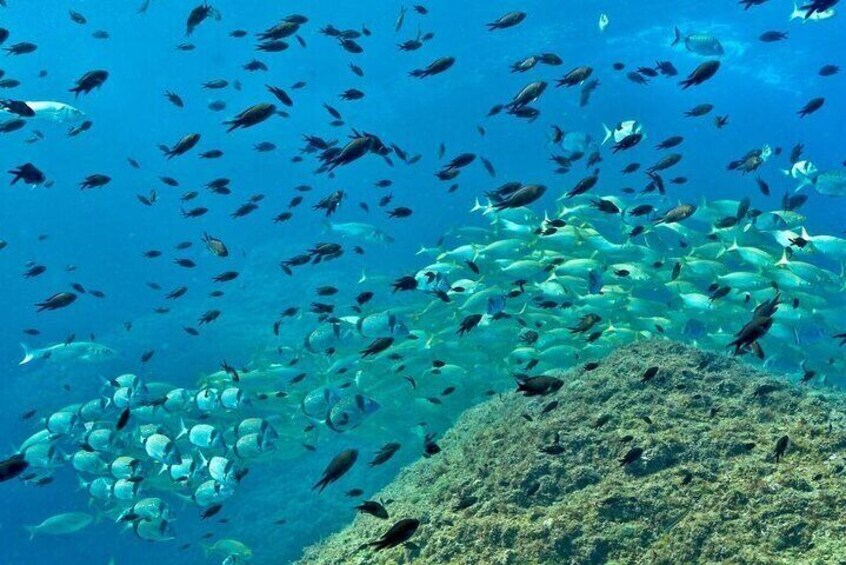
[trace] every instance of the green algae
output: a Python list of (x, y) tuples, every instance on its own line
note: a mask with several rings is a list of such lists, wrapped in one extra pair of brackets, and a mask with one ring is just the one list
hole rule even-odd
[[(403, 470), (394, 482), (373, 498), (389, 500), (390, 521), (360, 515), (349, 527), (305, 551), (300, 564), (356, 564), (437, 563), (511, 565), (585, 563), (735, 563), (742, 564), (846, 563), (846, 522), (842, 518), (846, 494), (844, 471), (846, 440), (846, 401), (841, 394), (802, 387), (752, 369), (740, 361), (671, 342), (653, 341), (634, 344), (615, 351), (592, 372), (576, 369), (560, 375), (567, 383), (558, 393), (534, 400), (510, 393), (469, 410), (441, 440), (442, 453), (430, 459), (422, 459)], [(411, 546), (377, 552), (359, 546), (378, 538), (394, 521), (408, 517), (422, 520)], [(645, 449), (641, 459), (625, 467), (618, 461), (633, 445)], [(777, 464), (773, 453), (777, 439), (785, 434), (791, 439), (784, 458)], [(653, 381), (641, 383), (640, 376), (653, 364), (662, 368)], [(561, 453), (553, 456), (539, 450), (557, 439)], [(543, 415), (542, 408), (555, 399), (559, 406)]]

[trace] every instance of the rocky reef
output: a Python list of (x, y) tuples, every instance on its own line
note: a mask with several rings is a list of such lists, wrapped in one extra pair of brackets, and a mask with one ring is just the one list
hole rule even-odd
[[(808, 564), (846, 563), (846, 520), (842, 520), (846, 498), (846, 401), (842, 393), (803, 386), (760, 372), (733, 358), (666, 341), (649, 341), (623, 347), (601, 361), (557, 375), (566, 383), (556, 394), (529, 398), (510, 392), (469, 410), (439, 442), (442, 452), (412, 464), (375, 498), (384, 500), (391, 518), (385, 520), (361, 514), (349, 527), (305, 551), (300, 564), (489, 564), (493, 565), (626, 563), (675, 564), (681, 563)], [(379, 551), (361, 546), (382, 536), (394, 523), (408, 517), (422, 522), (409, 544)], [(648, 368), (659, 367), (654, 377), (644, 380)]]

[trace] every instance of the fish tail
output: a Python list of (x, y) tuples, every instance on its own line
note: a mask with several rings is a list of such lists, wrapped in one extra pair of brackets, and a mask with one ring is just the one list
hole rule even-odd
[(800, 237), (805, 240), (811, 242), (813, 241), (813, 237), (809, 234), (804, 226), (803, 225), (800, 229)]
[(606, 124), (603, 123), (602, 125), (604, 132), (604, 138), (602, 142), (602, 146), (603, 145), (609, 141), (612, 137), (613, 136), (613, 132), (608, 128)]
[(185, 425), (184, 420), (180, 418), (180, 429), (178, 434), (175, 439), (178, 439), (187, 435), (188, 431), (188, 430)]
[(37, 531), (35, 526), (25, 526), (26, 530), (28, 531), (30, 535), (29, 539), (31, 542), (34, 538)]
[(674, 27), (674, 38), (672, 42), (671, 41), (671, 46), (674, 46), (678, 44), (682, 39), (682, 35), (678, 27)]
[(28, 363), (34, 359), (34, 356), (25, 343), (19, 343), (23, 349), (24, 353), (24, 357), (19, 363), (19, 365), (24, 365)]

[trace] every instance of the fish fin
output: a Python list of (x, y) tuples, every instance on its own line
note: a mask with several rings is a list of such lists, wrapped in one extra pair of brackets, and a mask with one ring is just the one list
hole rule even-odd
[(180, 427), (179, 432), (175, 439), (178, 439), (187, 435), (188, 431), (186, 427), (182, 418), (180, 418)]
[(29, 539), (31, 542), (34, 538), (36, 533), (37, 533), (36, 526), (25, 526), (26, 530), (28, 531), (30, 535)]
[(85, 481), (82, 477), (78, 477), (78, 486), (76, 490), (77, 492), (80, 491), (87, 490), (88, 486), (90, 485), (90, 481)]
[(602, 142), (602, 146), (603, 145), (609, 141), (612, 137), (613, 136), (613, 132), (609, 129), (605, 123), (601, 123), (604, 131), (604, 138)]
[(738, 245), (737, 238), (735, 237), (731, 246), (728, 247), (724, 250), (727, 252), (732, 251), (736, 251), (740, 249)]
[(367, 281), (367, 276), (364, 269), (362, 269), (361, 275), (358, 281), (359, 284), (362, 284)]
[(783, 248), (782, 252), (782, 256), (780, 260), (775, 263), (775, 266), (788, 266), (789, 264), (789, 260), (787, 256), (787, 252), (786, 249), (788, 248)]
[(678, 27), (674, 27), (674, 38), (672, 42), (671, 43), (671, 47), (676, 45), (681, 41), (682, 37), (682, 35)]
[(24, 351), (24, 355), (23, 359), (19, 363), (19, 365), (23, 365), (28, 363), (34, 359), (34, 356), (26, 344), (20, 342), (20, 344)]
[(812, 236), (810, 236), (803, 225), (800, 229), (800, 237), (807, 241), (812, 242), (813, 240)]

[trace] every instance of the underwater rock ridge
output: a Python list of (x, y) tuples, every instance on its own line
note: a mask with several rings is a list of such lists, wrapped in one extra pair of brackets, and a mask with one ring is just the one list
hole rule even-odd
[[(540, 396), (502, 395), (467, 411), (439, 443), (443, 450), (437, 456), (411, 464), (374, 499), (389, 501), (390, 523), (362, 514), (346, 529), (305, 550), (300, 565), (349, 564), (485, 564), (499, 565), (736, 563), (741, 564), (844, 563), (842, 505), (846, 497), (846, 400), (836, 391), (808, 387), (757, 370), (734, 358), (667, 341), (652, 340), (622, 346), (603, 360), (554, 375), (565, 382), (559, 391)], [(380, 540), (394, 521), (405, 518), (421, 521), (409, 544), (376, 551), (367, 544)]]

